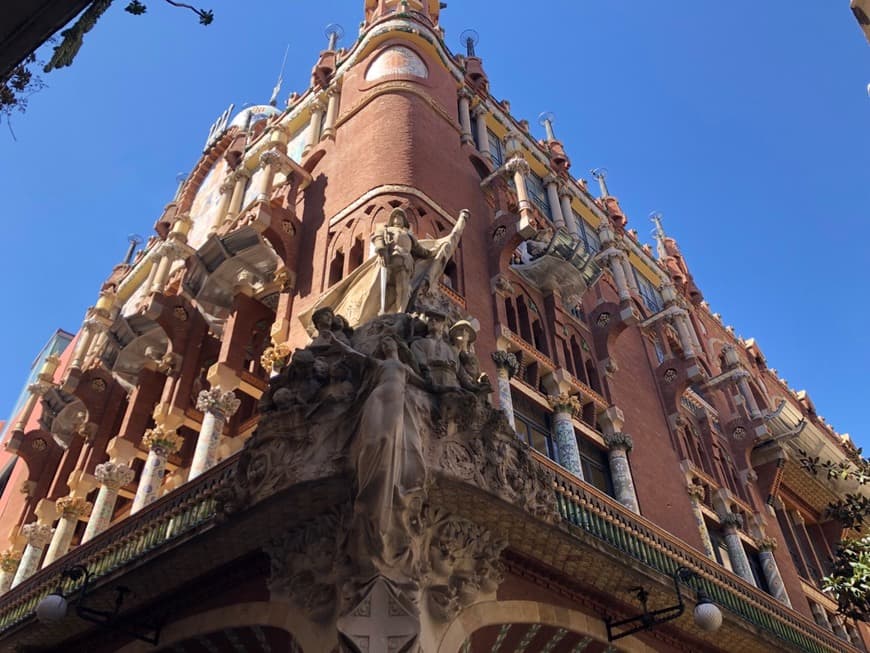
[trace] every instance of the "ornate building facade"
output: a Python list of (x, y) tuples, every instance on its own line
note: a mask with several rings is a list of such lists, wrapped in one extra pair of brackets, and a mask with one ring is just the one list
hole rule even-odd
[[(3, 497), (0, 593), (0, 643), (5, 651), (417, 651), (455, 653), (494, 651), (864, 651), (864, 627), (844, 620), (819, 584), (843, 530), (824, 510), (852, 486), (816, 476), (801, 462), (807, 455), (847, 463), (858, 454), (816, 415), (810, 396), (787, 387), (754, 341), (741, 339), (708, 308), (676, 242), (659, 227), (655, 249), (641, 244), (599, 170), (595, 192), (570, 173), (570, 159), (548, 123), (540, 141), (492, 95), (481, 57), (448, 51), (439, 24), (440, 3), (430, 0), (365, 0), (360, 36), (350, 48), (321, 51), (306, 93), (292, 95), (285, 110), (266, 104), (223, 116), (212, 128), (202, 157), (157, 221), (146, 247), (110, 272), (71, 345), (45, 360), (8, 430), (5, 450), (16, 457)], [(721, 625), (691, 618), (704, 593), (721, 610)], [(633, 625), (650, 626), (654, 617), (619, 624), (644, 610), (660, 611), (663, 623), (623, 636)], [(48, 614), (63, 595), (69, 614)]]

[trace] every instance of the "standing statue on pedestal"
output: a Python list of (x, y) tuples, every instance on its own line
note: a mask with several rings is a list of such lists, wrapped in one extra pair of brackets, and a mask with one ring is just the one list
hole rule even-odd
[(344, 316), (350, 326), (357, 326), (380, 315), (407, 311), (412, 298), (421, 286), (436, 289), (447, 265), (455, 252), (469, 216), (468, 210), (461, 210), (453, 229), (447, 236), (439, 239), (418, 239), (411, 231), (405, 210), (398, 207), (392, 211), (388, 223), (375, 231), (372, 240), (376, 255), (366, 260), (350, 274), (324, 294), (312, 308), (299, 318), (308, 327), (316, 310), (326, 306), (331, 307), (335, 313)]

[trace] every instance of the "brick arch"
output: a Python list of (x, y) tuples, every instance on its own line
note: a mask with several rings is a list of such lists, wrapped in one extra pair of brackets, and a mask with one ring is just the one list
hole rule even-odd
[[(262, 601), (237, 604), (206, 611), (167, 624), (161, 631), (160, 650), (172, 650), (173, 646), (195, 637), (221, 630), (250, 626), (262, 626), (276, 628), (290, 633), (299, 645), (299, 650), (305, 653), (318, 653), (330, 651), (337, 641), (329, 643), (324, 642), (326, 631), (303, 619), (293, 607), (285, 603)], [(117, 653), (150, 653), (156, 649), (152, 646), (143, 642), (133, 642), (119, 649)]]
[[(511, 601), (488, 601), (477, 603), (462, 611), (448, 626), (437, 645), (436, 653), (459, 653), (463, 648), (464, 643), (477, 631), (489, 626), (504, 624), (537, 624), (565, 629), (573, 634), (588, 635), (603, 645), (607, 641), (605, 625), (601, 620), (578, 611), (537, 601), (513, 600)], [(635, 637), (631, 636), (620, 641), (619, 649), (626, 651), (650, 650)]]

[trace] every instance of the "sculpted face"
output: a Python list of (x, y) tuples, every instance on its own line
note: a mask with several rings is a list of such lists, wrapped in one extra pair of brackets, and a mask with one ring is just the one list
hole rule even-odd
[(313, 322), (316, 328), (320, 331), (328, 330), (332, 327), (334, 320), (334, 313), (329, 309), (321, 309), (315, 313), (312, 317)]

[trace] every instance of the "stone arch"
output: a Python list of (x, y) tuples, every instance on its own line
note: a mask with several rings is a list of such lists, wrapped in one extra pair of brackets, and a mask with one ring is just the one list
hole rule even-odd
[[(168, 623), (161, 631), (160, 646), (159, 651), (171, 651), (173, 646), (191, 638), (221, 630), (253, 626), (269, 627), (283, 630), (291, 635), (297, 647), (286, 650), (302, 653), (328, 653), (337, 643), (334, 628), (330, 634), (327, 629), (319, 628), (301, 617), (300, 613), (287, 603), (262, 601), (236, 604), (202, 612)], [(155, 647), (143, 642), (132, 642), (119, 649), (117, 653), (151, 653)]]
[[(488, 601), (477, 603), (459, 613), (448, 626), (434, 650), (438, 653), (459, 653), (468, 639), (476, 632), (488, 626), (494, 626), (502, 624), (537, 624), (565, 629), (570, 633), (581, 637), (588, 636), (602, 644), (607, 643), (606, 629), (603, 621), (576, 610), (537, 601), (517, 600), (508, 601)], [(619, 649), (626, 651), (648, 651), (650, 648), (631, 635), (620, 641)]]

